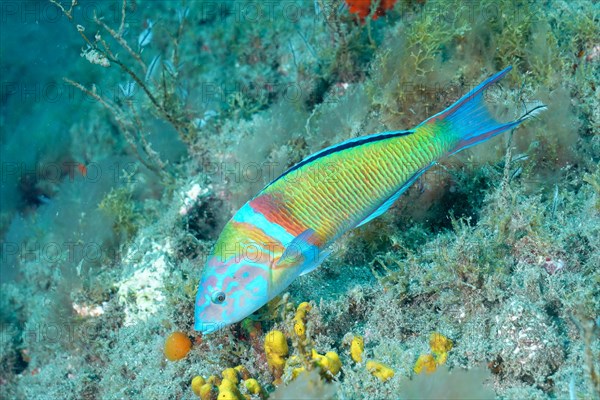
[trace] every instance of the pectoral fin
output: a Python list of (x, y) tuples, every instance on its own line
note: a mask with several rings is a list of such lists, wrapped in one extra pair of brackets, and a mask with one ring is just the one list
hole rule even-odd
[(270, 270), (270, 280), (268, 285), (269, 297), (271, 299), (287, 288), (297, 277), (308, 273), (314, 270), (331, 254), (332, 250), (328, 249), (322, 251), (316, 243), (320, 240), (317, 236), (314, 230), (309, 228), (293, 239), (285, 249), (280, 258)]
[(322, 250), (316, 245), (318, 238), (314, 230), (309, 228), (296, 237), (285, 249), (276, 266), (280, 268), (298, 268), (297, 276), (303, 275), (312, 271), (320, 265), (332, 252), (330, 249)]
[(317, 248), (314, 244), (316, 240), (316, 234), (313, 229), (309, 228), (293, 239), (285, 249), (277, 264), (279, 266), (284, 264), (292, 264), (295, 260), (297, 263), (299, 257), (303, 257), (306, 261), (308, 257), (315, 256), (310, 254)]

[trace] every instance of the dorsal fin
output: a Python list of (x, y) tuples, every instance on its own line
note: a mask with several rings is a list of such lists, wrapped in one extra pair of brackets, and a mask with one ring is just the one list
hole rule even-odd
[(309, 156), (287, 170), (281, 175), (268, 184), (263, 190), (274, 184), (276, 182), (290, 173), (318, 159), (334, 153), (365, 144), (391, 138), (409, 135), (414, 133), (414, 130), (407, 130), (403, 131), (389, 131), (350, 139), (338, 144), (328, 147)]

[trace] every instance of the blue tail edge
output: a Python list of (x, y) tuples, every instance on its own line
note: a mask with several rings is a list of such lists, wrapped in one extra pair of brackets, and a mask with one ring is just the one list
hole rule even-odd
[(484, 95), (485, 90), (489, 88), (503, 78), (506, 74), (512, 70), (511, 65), (481, 83), (462, 97), (448, 108), (424, 121), (419, 126), (443, 120), (450, 125), (448, 128), (460, 134), (460, 140), (456, 146), (448, 154), (454, 154), (491, 138), (507, 130), (514, 128), (527, 119), (546, 109), (546, 105), (538, 105), (518, 119), (510, 122), (501, 122), (492, 117), (485, 102)]

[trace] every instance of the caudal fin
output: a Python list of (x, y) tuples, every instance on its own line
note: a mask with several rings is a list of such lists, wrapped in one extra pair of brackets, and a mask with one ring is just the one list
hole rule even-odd
[(512, 68), (510, 66), (484, 81), (445, 110), (431, 117), (423, 122), (419, 126), (443, 120), (450, 125), (449, 129), (460, 134), (460, 140), (456, 147), (448, 153), (453, 154), (491, 138), (505, 131), (515, 127), (525, 120), (546, 109), (546, 105), (538, 105), (518, 119), (514, 121), (504, 123), (497, 120), (491, 115), (484, 100), (484, 91), (504, 77)]

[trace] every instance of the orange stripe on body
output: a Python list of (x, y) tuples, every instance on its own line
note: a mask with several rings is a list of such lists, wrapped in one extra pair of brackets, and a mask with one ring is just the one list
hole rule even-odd
[(289, 233), (295, 237), (299, 235), (309, 228), (302, 224), (284, 207), (280, 205), (275, 196), (268, 194), (262, 194), (250, 201), (251, 208), (256, 212), (260, 213), (270, 222), (279, 225)]

